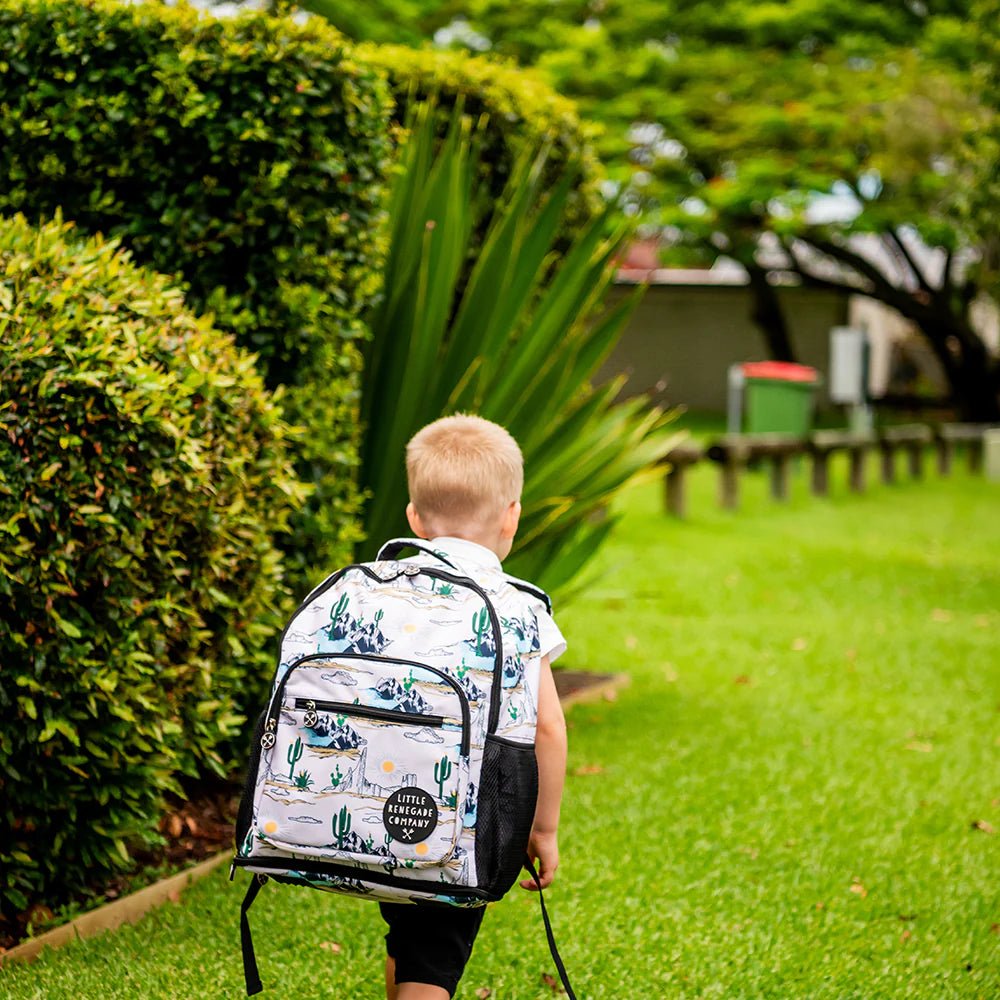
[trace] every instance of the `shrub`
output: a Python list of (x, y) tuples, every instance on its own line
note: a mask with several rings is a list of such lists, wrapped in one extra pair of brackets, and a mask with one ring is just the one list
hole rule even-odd
[(592, 146), (597, 127), (581, 120), (574, 103), (558, 94), (533, 71), (482, 56), (473, 56), (457, 50), (415, 49), (367, 44), (357, 47), (359, 57), (387, 72), (397, 102), (396, 121), (405, 122), (417, 103), (434, 101), (439, 135), (445, 135), (456, 104), (461, 103), (464, 113), (481, 126), (476, 134), (480, 145), (477, 191), (486, 204), (499, 200), (506, 190), (515, 164), (524, 150), (549, 147), (542, 188), (554, 188), (570, 168), (577, 174), (562, 223), (562, 245), (567, 245), (603, 207), (597, 188), (604, 175)]
[(22, 211), (30, 218), (51, 217), (58, 207), (86, 231), (119, 237), (140, 263), (183, 278), (188, 303), (198, 311), (213, 310), (217, 327), (235, 332), (239, 343), (259, 354), (268, 386), (289, 385), (287, 404), (295, 419), (310, 425), (310, 434), (302, 440), (300, 469), (318, 488), (294, 538), (313, 565), (343, 560), (356, 536), (357, 491), (355, 485), (360, 317), (378, 289), (383, 182), (393, 149), (385, 127), (392, 103), (380, 73), (352, 58), (342, 37), (317, 18), (305, 25), (256, 13), (224, 21), (162, 4), (125, 5), (104, 0), (0, 0), (0, 211)]
[[(389, 202), (392, 227), (386, 274), (387, 293), (371, 316), (373, 339), (367, 346), (363, 409), (367, 425), (363, 481), (374, 495), (366, 510), (368, 535), (375, 541), (407, 533), (401, 498), (406, 496), (405, 444), (422, 425), (451, 412), (475, 412), (508, 428), (520, 444), (526, 464), (520, 531), (507, 569), (565, 597), (612, 526), (609, 503), (625, 485), (654, 466), (676, 442), (667, 416), (642, 397), (616, 404), (621, 380), (594, 388), (590, 380), (620, 336), (637, 298), (634, 294), (609, 310), (601, 306), (628, 231), (606, 238), (610, 220), (598, 216), (578, 236), (546, 277), (544, 263), (550, 257), (568, 195), (568, 178), (546, 195), (533, 151), (528, 149), (515, 166), (506, 195), (481, 218), (477, 217), (475, 137), (469, 137), (456, 116), (446, 141), (438, 144), (431, 109), (424, 108), (411, 131)], [(470, 239), (478, 228), (486, 233), (468, 280), (463, 280)]]
[(274, 631), (268, 614), (280, 596), (281, 561), (270, 534), (283, 530), (302, 493), (286, 458), (288, 428), (248, 355), (206, 320), (193, 317), (165, 278), (134, 266), (114, 242), (83, 238), (58, 220), (35, 230), (21, 216), (0, 222), (0, 618), (0, 908), (8, 913), (39, 897), (52, 906), (86, 882), (126, 863), (130, 838), (148, 842), (154, 836), (161, 795), (177, 785), (178, 776), (220, 767), (218, 747), (242, 728), (233, 698), (259, 664), (261, 647)]

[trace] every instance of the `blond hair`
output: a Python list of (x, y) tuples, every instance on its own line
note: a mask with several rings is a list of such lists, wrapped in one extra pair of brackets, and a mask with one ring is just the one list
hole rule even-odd
[(473, 415), (459, 414), (435, 420), (416, 433), (406, 447), (406, 464), (410, 499), (420, 516), (440, 526), (444, 523), (453, 527), (474, 523), (483, 524), (497, 518), (509, 504), (519, 500), (523, 484), (523, 458), (518, 444), (506, 429), (495, 423)]

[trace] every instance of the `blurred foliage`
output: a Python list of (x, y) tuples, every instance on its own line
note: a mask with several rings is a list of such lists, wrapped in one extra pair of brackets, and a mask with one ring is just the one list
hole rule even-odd
[(288, 428), (248, 354), (236, 348), (231, 337), (185, 310), (181, 293), (160, 276), (136, 267), (114, 242), (85, 238), (57, 219), (36, 230), (19, 216), (0, 222), (0, 528), (0, 659), (0, 912), (9, 915), (38, 900), (53, 908), (83, 886), (127, 864), (129, 843), (154, 841), (163, 793), (176, 789), (179, 776), (224, 772), (223, 746), (243, 733), (242, 696), (250, 688), (260, 693), (283, 598), (281, 560), (273, 541), (305, 496), (291, 469)]
[(0, 0), (0, 211), (23, 211), (31, 218), (50, 217), (59, 207), (85, 230), (119, 237), (140, 262), (182, 280), (190, 307), (215, 314), (216, 327), (234, 332), (240, 344), (258, 353), (268, 386), (288, 385), (285, 403), (293, 419), (311, 428), (298, 444), (300, 475), (316, 486), (289, 545), (295, 545), (299, 564), (334, 564), (346, 559), (357, 536), (358, 339), (365, 334), (360, 316), (377, 294), (381, 264), (384, 176), (390, 163), (389, 94), (377, 70), (352, 58), (343, 38), (317, 18), (304, 25), (255, 13), (224, 21), (165, 4), (127, 5), (100, 0), (64, 3), (53, 0)]
[[(555, 187), (571, 167), (574, 178), (559, 231), (562, 248), (604, 208), (598, 187), (605, 176), (593, 147), (599, 128), (580, 119), (575, 103), (557, 93), (538, 74), (511, 64), (457, 51), (409, 48), (397, 45), (362, 45), (357, 48), (357, 58), (386, 72), (396, 101), (395, 120), (401, 126), (416, 104), (430, 102), (434, 108), (439, 137), (446, 135), (456, 106), (475, 124), (478, 145), (476, 194), (483, 200), (477, 217), (488, 219), (487, 206), (503, 196), (521, 152), (544, 146), (548, 151), (542, 182), (545, 188)], [(485, 233), (475, 231), (470, 252), (475, 255)]]
[(869, 294), (901, 312), (926, 336), (967, 418), (1000, 420), (1000, 368), (972, 324), (970, 307), (982, 289), (992, 286), (998, 231), (974, 205), (997, 151), (978, 137), (995, 132), (996, 111), (969, 76), (992, 12), (972, 2), (847, 2), (843, 0), (793, 0), (783, 3), (592, 0), (529, 0), (516, 6), (495, 0), (440, 5), (434, 18), (463, 17), (463, 31), (438, 31), (436, 38), (483, 48), (540, 70), (558, 91), (577, 100), (583, 113), (606, 126), (599, 149), (623, 195), (625, 209), (642, 222), (639, 233), (661, 243), (666, 263), (709, 263), (725, 253), (750, 270), (754, 291), (761, 297), (779, 279)]
[(637, 298), (634, 294), (609, 310), (602, 307), (627, 230), (608, 238), (609, 218), (598, 217), (578, 235), (567, 253), (548, 266), (574, 176), (568, 171), (555, 189), (545, 190), (545, 153), (526, 151), (515, 164), (505, 197), (487, 209), (486, 236), (467, 282), (464, 278), (469, 242), (480, 223), (478, 144), (466, 118), (456, 112), (444, 143), (438, 141), (434, 109), (424, 105), (418, 110), (390, 202), (391, 236), (384, 297), (371, 317), (373, 336), (366, 353), (363, 416), (367, 425), (362, 480), (373, 496), (367, 509), (366, 532), (373, 541), (406, 533), (404, 449), (409, 437), (428, 422), (452, 412), (473, 412), (506, 426), (522, 446), (526, 474), (521, 528), (507, 568), (563, 596), (613, 524), (606, 507), (616, 492), (662, 457), (675, 441), (666, 416), (641, 397), (615, 404), (620, 382), (593, 388), (589, 380), (617, 340)]

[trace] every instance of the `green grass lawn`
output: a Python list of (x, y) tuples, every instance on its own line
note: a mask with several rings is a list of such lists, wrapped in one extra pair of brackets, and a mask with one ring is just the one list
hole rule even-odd
[[(1000, 831), (1000, 763), (1000, 487), (966, 477), (874, 488), (864, 497), (849, 496), (839, 478), (831, 500), (812, 500), (798, 481), (791, 503), (781, 508), (767, 500), (764, 476), (750, 477), (741, 514), (727, 514), (714, 507), (715, 472), (706, 466), (693, 477), (690, 520), (684, 525), (662, 516), (658, 483), (633, 490), (590, 592), (557, 615), (571, 643), (566, 666), (630, 672), (634, 683), (615, 701), (570, 711), (571, 762), (564, 808), (562, 868), (549, 898), (560, 944), (580, 1000), (650, 998), (995, 998), (1000, 996)], [(221, 870), (136, 926), (49, 954), (32, 966), (0, 970), (3, 998), (207, 998), (242, 996), (237, 914), (246, 876), (229, 885)], [(382, 932), (376, 906), (281, 887), (264, 890), (252, 914), (267, 997), (378, 998)], [(538, 1000), (555, 995), (540, 979), (551, 969), (535, 899), (520, 891), (491, 909), (459, 995), (470, 1000), (487, 986), (494, 1000)]]

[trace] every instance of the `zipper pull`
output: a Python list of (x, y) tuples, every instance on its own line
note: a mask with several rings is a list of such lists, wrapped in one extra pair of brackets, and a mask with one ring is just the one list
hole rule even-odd
[(261, 738), (261, 746), (264, 750), (268, 750), (272, 748), (276, 741), (275, 732), (277, 720), (272, 717), (266, 721), (265, 730)]

